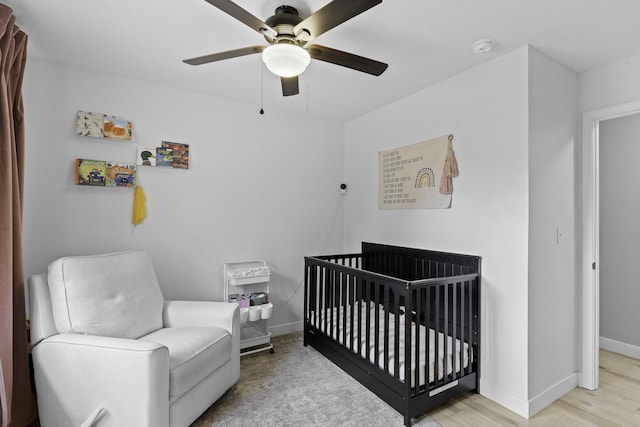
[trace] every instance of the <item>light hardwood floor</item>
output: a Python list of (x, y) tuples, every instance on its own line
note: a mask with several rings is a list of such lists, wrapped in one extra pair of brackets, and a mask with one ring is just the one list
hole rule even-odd
[(548, 426), (640, 426), (640, 361), (600, 349), (600, 384), (598, 390), (590, 391), (580, 388), (574, 389), (533, 417), (527, 420), (488, 399), (476, 394), (468, 394), (427, 414), (444, 427), (467, 426), (533, 426), (537, 427)]

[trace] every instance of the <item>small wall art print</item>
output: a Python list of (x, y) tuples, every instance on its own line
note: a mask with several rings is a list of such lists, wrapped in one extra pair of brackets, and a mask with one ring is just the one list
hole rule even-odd
[(156, 147), (156, 165), (159, 166), (172, 167), (173, 161), (173, 157), (171, 148)]
[(142, 166), (156, 166), (157, 162), (156, 147), (150, 147), (138, 146), (137, 161), (137, 165)]
[(189, 145), (180, 143), (162, 141), (162, 145), (158, 147), (138, 146), (137, 165), (142, 166), (149, 166), (168, 167), (180, 169), (189, 169)]
[(162, 148), (171, 150), (171, 166), (174, 168), (185, 169), (189, 168), (189, 144), (184, 144), (166, 141), (162, 141)]
[(76, 159), (75, 184), (82, 185), (106, 187), (127, 187), (131, 188), (135, 186), (137, 181), (137, 166), (132, 164), (109, 161), (85, 159)]
[(96, 113), (84, 111), (79, 111), (77, 117), (76, 134), (82, 136), (87, 136), (97, 138), (104, 138), (128, 141), (132, 140), (133, 130), (133, 126), (131, 122), (123, 118), (100, 113)]

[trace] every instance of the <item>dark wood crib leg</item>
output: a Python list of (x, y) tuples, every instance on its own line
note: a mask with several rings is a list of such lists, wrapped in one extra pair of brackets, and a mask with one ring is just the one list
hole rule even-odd
[(411, 417), (409, 416), (405, 416), (404, 419), (404, 425), (407, 427), (411, 427)]

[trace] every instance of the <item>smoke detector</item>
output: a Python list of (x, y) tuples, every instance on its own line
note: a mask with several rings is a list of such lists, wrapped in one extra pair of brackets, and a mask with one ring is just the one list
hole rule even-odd
[(487, 53), (492, 50), (492, 49), (495, 44), (495, 40), (491, 39), (480, 39), (473, 43), (472, 48), (475, 54), (483, 54)]

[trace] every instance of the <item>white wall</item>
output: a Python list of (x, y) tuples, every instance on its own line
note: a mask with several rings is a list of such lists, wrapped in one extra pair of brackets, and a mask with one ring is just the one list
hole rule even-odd
[[(46, 272), (48, 263), (61, 256), (144, 248), (150, 251), (165, 298), (223, 299), (222, 267), (224, 262), (251, 259), (266, 259), (273, 267), (271, 298), (277, 308), (271, 322), (275, 332), (301, 328), (302, 302), (303, 256), (325, 252), (340, 252), (342, 247), (342, 198), (337, 187), (343, 180), (343, 126), (337, 123), (310, 119), (303, 115), (280, 114), (269, 110), (263, 115), (258, 114), (259, 107), (134, 80), (62, 66), (30, 57), (27, 62), (24, 90), (26, 117), (26, 164), (24, 226), (25, 274)], [(142, 169), (138, 178), (147, 196), (147, 220), (135, 228), (131, 223), (133, 190), (75, 186), (73, 182), (74, 158), (133, 161), (136, 154), (135, 144), (158, 146), (163, 139), (190, 144), (190, 170)], [(105, 141), (75, 136), (76, 113), (79, 109), (123, 116), (134, 123), (137, 141), (133, 143)]]
[(529, 62), (529, 272), (528, 298), (529, 326), (529, 397), (532, 402), (531, 414), (536, 412), (577, 384), (576, 370), (577, 303), (579, 294), (575, 279), (574, 214), (574, 146), (576, 142), (577, 102), (577, 74), (531, 48)]
[(600, 337), (610, 341), (635, 347), (640, 353), (640, 336), (637, 329), (640, 324), (640, 313), (636, 305), (640, 299), (640, 288), (635, 268), (640, 258), (640, 247), (637, 242), (640, 231), (640, 198), (636, 197), (638, 184), (637, 160), (640, 156), (640, 114), (600, 122), (600, 303)]
[(580, 112), (590, 111), (640, 100), (640, 80), (638, 77), (640, 70), (640, 54), (633, 57), (584, 72), (579, 75), (579, 108)]
[[(482, 367), (481, 390), (482, 394), (519, 413), (526, 414), (528, 405), (527, 347), (528, 193), (528, 122), (527, 80), (528, 48), (526, 47), (465, 72), (376, 111), (347, 123), (345, 131), (345, 178), (350, 190), (345, 197), (345, 251), (356, 251), (363, 240), (479, 255), (483, 257), (482, 298)], [(454, 135), (454, 148), (461, 175), (453, 180), (454, 191), (451, 210), (409, 210), (389, 211), (377, 209), (377, 151), (406, 145), (450, 133)]]

